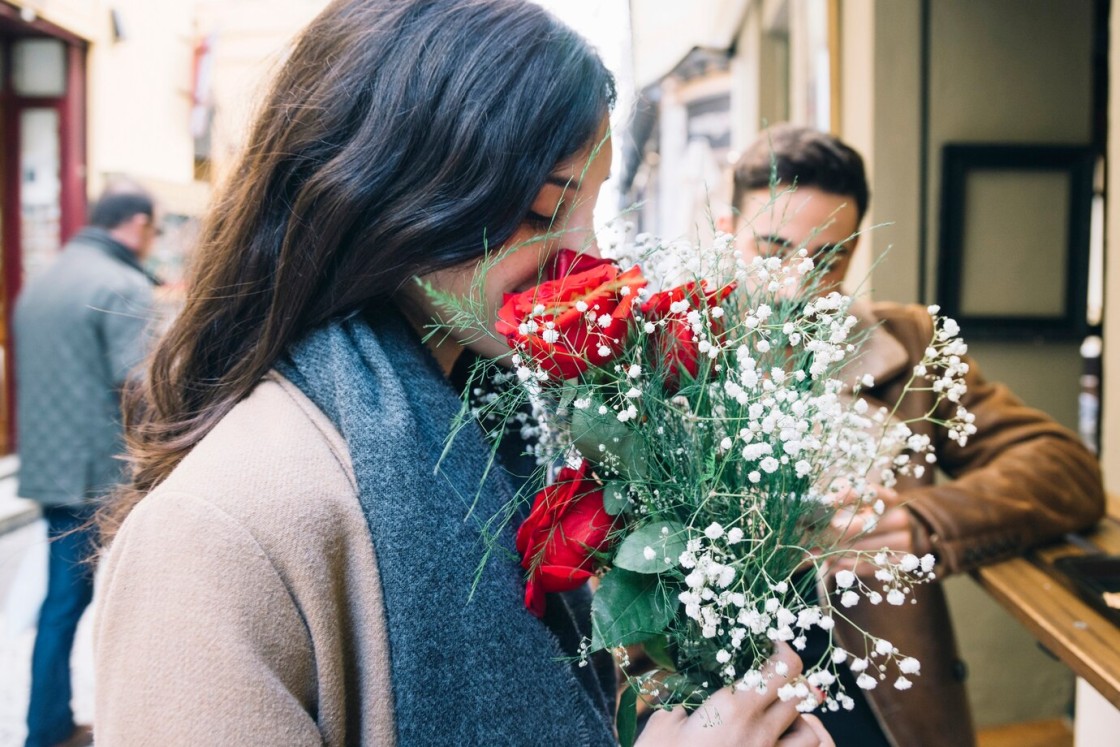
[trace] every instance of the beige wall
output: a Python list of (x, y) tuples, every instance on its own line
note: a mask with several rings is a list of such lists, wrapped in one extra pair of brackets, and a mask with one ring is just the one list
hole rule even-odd
[[(1032, 0), (1027, 4), (1016, 0), (938, 0), (931, 4), (928, 218), (926, 299), (935, 300), (941, 148), (947, 141), (1087, 143), (1090, 137), (1089, 45), (1092, 11), (1090, 0)], [(863, 253), (851, 276), (854, 285), (874, 260), (871, 284), (875, 297), (908, 302), (919, 301), (920, 145), (920, 4), (846, 0), (842, 4), (842, 135), (866, 156), (873, 197), (861, 244)], [(1006, 382), (1027, 402), (1044, 410), (1069, 427), (1076, 427), (1077, 389), (1081, 365), (1076, 344), (1007, 344), (976, 340), (971, 346), (989, 376)], [(1004, 274), (1004, 291), (1015, 292), (1014, 282)], [(1048, 360), (1045, 369), (1035, 365), (1040, 354)]]
[[(940, 0), (931, 4), (929, 202), (928, 297), (932, 298), (939, 238), (937, 215), (941, 201), (940, 162), (942, 146), (947, 142), (1060, 143), (1087, 144), (1091, 143), (1091, 80), (1092, 0), (986, 0), (982, 4), (966, 0)], [(1044, 410), (1069, 427), (1076, 427), (1078, 383), (1081, 366), (1077, 343), (1058, 344), (1001, 343), (978, 340), (971, 347), (989, 377), (1004, 381), (1029, 403)], [(985, 279), (985, 293), (996, 296), (1016, 293), (1024, 285), (1051, 282), (1043, 263), (1022, 268), (1023, 274), (989, 274)], [(1024, 223), (1039, 221), (1032, 231), (1051, 230), (1042, 223), (1052, 216), (1027, 211), (1018, 218)], [(999, 237), (992, 235), (987, 252), (999, 254)], [(1026, 283), (1024, 276), (1033, 270), (1035, 276)], [(1043, 358), (1047, 366), (1036, 365)]]
[(920, 30), (919, 3), (886, 3), (873, 0), (844, 0), (841, 5), (841, 136), (863, 154), (873, 196), (848, 284), (859, 287), (868, 276), (874, 297), (902, 302), (918, 302), (919, 204), (916, 197), (920, 192), (919, 147), (919, 120), (920, 65), (917, 53)]
[(99, 179), (105, 174), (125, 173), (140, 177), (181, 184), (193, 181), (193, 142), (189, 129), (193, 50), (193, 9), (190, 3), (168, 3), (145, 0), (113, 0), (125, 33), (124, 39), (114, 42), (107, 34), (91, 46), (89, 58), (89, 162), (92, 187), (97, 188)]

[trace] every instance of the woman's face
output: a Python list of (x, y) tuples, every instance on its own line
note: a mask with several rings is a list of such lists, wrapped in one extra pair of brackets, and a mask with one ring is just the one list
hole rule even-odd
[[(491, 252), (490, 261), (471, 263), (430, 274), (424, 278), (438, 291), (464, 298), (478, 297), (480, 291), (487, 329), (492, 331), (505, 294), (519, 292), (537, 285), (557, 252), (564, 248), (599, 255), (593, 229), (593, 211), (602, 186), (609, 176), (612, 154), (611, 141), (608, 132), (608, 118), (604, 119), (594, 140), (572, 158), (557, 164), (531, 204), (530, 211), (521, 225), (503, 246)], [(471, 330), (452, 330), (451, 338), (484, 357), (498, 358), (511, 352), (505, 342), (492, 335), (481, 338)], [(413, 300), (429, 318), (443, 319), (447, 316), (422, 289), (418, 288)]]

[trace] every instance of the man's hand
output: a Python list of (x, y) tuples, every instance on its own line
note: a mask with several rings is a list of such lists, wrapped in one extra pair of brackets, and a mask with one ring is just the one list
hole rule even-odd
[[(858, 551), (877, 552), (885, 549), (892, 553), (903, 554), (915, 552), (913, 527), (914, 517), (904, 505), (898, 493), (889, 487), (875, 486), (876, 499), (884, 503), (883, 515), (876, 515), (872, 507), (858, 502), (858, 498), (849, 491), (838, 495), (839, 509), (826, 536), (839, 547)], [(846, 556), (829, 563), (829, 574), (846, 569), (861, 574), (874, 574), (875, 568), (870, 563), (860, 563), (856, 557)]]

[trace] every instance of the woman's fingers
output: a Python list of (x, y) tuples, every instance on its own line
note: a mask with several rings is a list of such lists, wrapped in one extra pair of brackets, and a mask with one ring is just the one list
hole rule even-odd
[(773, 695), (768, 698), (767, 705), (759, 720), (764, 732), (769, 734), (780, 735), (786, 732), (799, 720), (800, 713), (797, 709), (800, 699), (793, 698), (783, 701), (777, 695), (779, 689), (783, 686), (794, 682), (799, 679), (802, 672), (802, 662), (794, 650), (787, 643), (777, 642), (775, 652), (768, 664), (772, 674), (767, 686), (767, 691)]
[(801, 715), (790, 728), (777, 742), (777, 747), (835, 747), (834, 742), (820, 721), (816, 717), (809, 715)]
[(747, 737), (747, 741), (738, 741), (734, 744), (761, 745), (774, 745), (781, 734), (787, 731), (797, 718), (796, 702), (792, 700), (783, 702), (778, 696), (779, 689), (801, 677), (802, 663), (796, 652), (785, 642), (777, 642), (773, 654), (761, 670), (763, 679), (759, 687), (744, 690), (725, 688), (717, 692), (696, 712), (690, 716), (691, 725), (710, 726), (715, 722), (730, 727), (727, 731)]
[(817, 716), (806, 714), (802, 714), (802, 720), (805, 721), (817, 736), (822, 747), (835, 747), (834, 742), (824, 725)]
[[(774, 653), (761, 669), (762, 678), (758, 686), (743, 690), (727, 687), (718, 691), (692, 713), (687, 715), (681, 707), (652, 714), (640, 740), (643, 745), (679, 744), (738, 747), (770, 747), (787, 743), (778, 741), (802, 729), (796, 699), (782, 701), (778, 695), (779, 688), (798, 680), (802, 671), (802, 663), (796, 652), (786, 643), (777, 642)], [(800, 747), (799, 741), (788, 743)]]
[(685, 722), (688, 718), (688, 714), (682, 706), (676, 706), (670, 710), (660, 709), (655, 709), (648, 718), (646, 729), (652, 728), (654, 732), (664, 729), (668, 729)]

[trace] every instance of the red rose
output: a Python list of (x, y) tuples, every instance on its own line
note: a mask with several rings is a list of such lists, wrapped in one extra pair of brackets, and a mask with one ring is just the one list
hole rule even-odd
[[(715, 292), (708, 292), (706, 283), (691, 282), (686, 285), (653, 294), (642, 306), (642, 313), (650, 322), (662, 322), (653, 333), (654, 343), (662, 360), (669, 364), (667, 380), (671, 385), (678, 382), (682, 368), (692, 377), (699, 375), (700, 339), (687, 318), (689, 311), (701, 309), (705, 306), (710, 309), (717, 307), (734, 290), (734, 284), (730, 284)], [(709, 341), (721, 334), (722, 324), (719, 318), (709, 317), (701, 320), (708, 332)], [(687, 300), (687, 308), (674, 311), (672, 306)]]
[(498, 315), (497, 332), (505, 336), (510, 346), (539, 365), (552, 376), (563, 379), (576, 377), (592, 365), (601, 365), (617, 355), (626, 341), (633, 321), (632, 310), (638, 291), (646, 282), (637, 266), (624, 272), (612, 262), (561, 250), (551, 279), (522, 293), (507, 295)]
[(599, 257), (583, 252), (578, 252), (567, 249), (561, 249), (554, 258), (547, 280), (556, 280), (576, 273), (580, 273), (600, 266), (615, 264), (610, 260)]
[(592, 576), (594, 554), (608, 547), (608, 538), (614, 519), (604, 508), (602, 486), (590, 475), (590, 464), (585, 460), (579, 469), (562, 468), (555, 482), (538, 493), (529, 515), (519, 528), (516, 539), (516, 549), (522, 556), (522, 565), (529, 573), (524, 604), (538, 617), (543, 617), (545, 605), (544, 593), (568, 591), (579, 587)]

